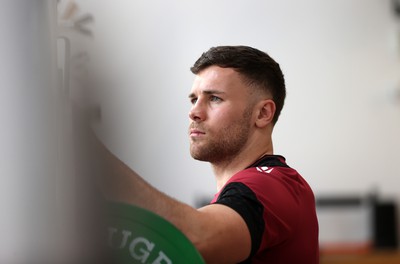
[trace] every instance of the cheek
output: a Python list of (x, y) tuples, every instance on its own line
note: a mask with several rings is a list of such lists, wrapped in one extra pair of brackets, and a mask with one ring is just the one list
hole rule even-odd
[(210, 123), (214, 124), (216, 128), (217, 127), (221, 128), (226, 127), (233, 123), (237, 120), (241, 118), (241, 113), (238, 112), (240, 111), (232, 111), (232, 109), (228, 110), (229, 109), (219, 108), (221, 109), (216, 109), (212, 112), (212, 116), (209, 116)]
[(229, 116), (229, 111), (228, 111), (224, 108), (215, 108), (210, 111), (208, 116), (210, 120), (213, 120), (213, 122), (224, 122)]

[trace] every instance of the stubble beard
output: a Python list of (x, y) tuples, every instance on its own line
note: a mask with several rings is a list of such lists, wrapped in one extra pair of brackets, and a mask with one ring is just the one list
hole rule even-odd
[(220, 129), (212, 138), (202, 139), (205, 142), (199, 142), (195, 139), (191, 142), (190, 149), (191, 156), (196, 160), (209, 162), (213, 164), (218, 164), (231, 161), (236, 156), (240, 153), (247, 142), (250, 130), (251, 107), (247, 107), (243, 113), (242, 117), (231, 124)]

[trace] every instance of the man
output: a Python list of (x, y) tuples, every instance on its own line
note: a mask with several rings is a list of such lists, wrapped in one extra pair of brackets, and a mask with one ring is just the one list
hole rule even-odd
[(199, 251), (207, 263), (305, 263), (309, 264), (318, 263), (318, 229), (313, 192), (304, 179), (293, 169), (287, 165), (284, 158), (273, 154), (272, 133), (283, 106), (286, 92), (283, 75), (278, 64), (265, 53), (251, 47), (239, 46), (222, 46), (213, 48), (202, 54), (191, 69), (196, 76), (189, 97), (191, 103), (189, 132), (190, 152), (193, 158), (211, 163), (216, 179), (218, 191), (210, 205), (196, 209), (173, 199), (155, 189), (129, 168), (117, 159), (113, 159), (113, 199), (134, 204), (155, 212), (172, 223), (188, 237)]

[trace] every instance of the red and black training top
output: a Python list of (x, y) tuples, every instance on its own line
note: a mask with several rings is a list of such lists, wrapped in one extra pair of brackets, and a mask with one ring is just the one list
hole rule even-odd
[(314, 195), (309, 185), (298, 172), (287, 165), (284, 157), (276, 155), (266, 155), (247, 168), (233, 175), (210, 203), (226, 205), (239, 213), (246, 223), (250, 232), (252, 245), (249, 258), (242, 263), (262, 264), (269, 263), (278, 263), (315, 264), (319, 263), (318, 242), (318, 223), (316, 215)]

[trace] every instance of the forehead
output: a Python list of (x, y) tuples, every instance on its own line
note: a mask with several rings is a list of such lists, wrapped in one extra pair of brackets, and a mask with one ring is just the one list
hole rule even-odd
[(223, 68), (216, 66), (211, 66), (206, 68), (196, 75), (193, 84), (192, 88), (192, 92), (199, 92), (210, 89), (215, 90), (220, 90), (227, 93), (230, 92), (247, 92), (248, 87), (247, 86), (238, 72), (231, 68)]

